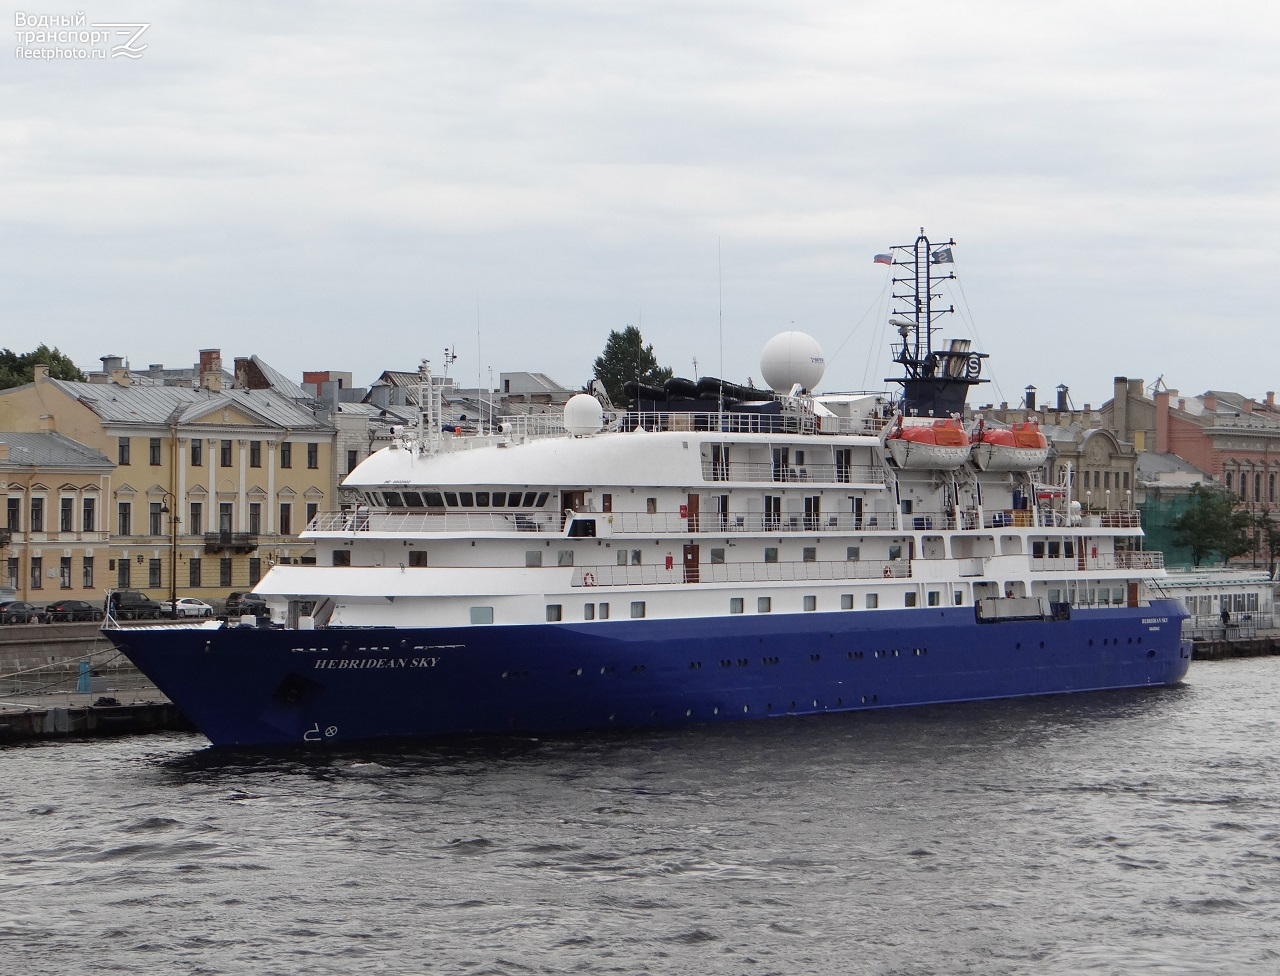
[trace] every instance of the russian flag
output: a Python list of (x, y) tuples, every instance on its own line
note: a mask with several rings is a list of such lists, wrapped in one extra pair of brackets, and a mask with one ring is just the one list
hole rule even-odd
[(886, 253), (875, 254), (872, 263), (888, 265), (893, 265), (893, 260), (891, 255)]

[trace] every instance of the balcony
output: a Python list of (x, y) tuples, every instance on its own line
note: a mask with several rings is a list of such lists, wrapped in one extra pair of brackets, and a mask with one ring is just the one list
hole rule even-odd
[(204, 552), (209, 553), (246, 553), (255, 551), (258, 547), (258, 536), (254, 533), (222, 532), (204, 533)]

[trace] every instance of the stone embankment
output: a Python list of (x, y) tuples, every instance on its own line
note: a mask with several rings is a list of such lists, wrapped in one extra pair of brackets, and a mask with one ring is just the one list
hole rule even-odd
[(0, 742), (38, 738), (115, 735), (139, 732), (191, 728), (177, 708), (101, 635), (98, 622), (16, 625), (0, 627)]

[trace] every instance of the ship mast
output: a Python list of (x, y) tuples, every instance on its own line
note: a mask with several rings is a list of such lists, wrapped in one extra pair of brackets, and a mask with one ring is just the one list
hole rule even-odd
[(936, 320), (955, 311), (953, 306), (935, 309), (934, 301), (942, 297), (933, 290), (939, 283), (956, 279), (954, 271), (941, 272), (941, 266), (953, 264), (954, 239), (935, 246), (920, 229), (920, 234), (913, 244), (892, 246), (894, 308), (888, 322), (898, 330), (901, 341), (894, 348), (894, 359), (903, 367), (903, 375), (885, 379), (903, 386), (901, 410), (910, 415), (945, 417), (962, 413), (970, 387), (987, 381), (980, 378), (984, 354), (971, 351), (969, 339), (951, 339), (947, 350), (934, 350), (933, 342)]

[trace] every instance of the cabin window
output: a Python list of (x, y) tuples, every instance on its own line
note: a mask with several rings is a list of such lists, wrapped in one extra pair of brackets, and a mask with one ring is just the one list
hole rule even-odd
[(927, 596), (927, 605), (931, 607), (936, 607), (941, 605), (941, 591), (928, 591)]
[(710, 551), (710, 562), (713, 564), (723, 564), (725, 561), (725, 550), (722, 548), (712, 548)]
[(901, 507), (903, 514), (909, 515), (912, 514), (913, 508), (913, 501), (910, 499), (903, 499), (901, 502)]
[(493, 623), (494, 615), (493, 606), (478, 606), (470, 608), (470, 623), (473, 625), (484, 625)]
[(445, 504), (449, 507), (458, 507), (458, 498), (457, 493), (447, 491), (444, 492)]
[(538, 495), (534, 492), (525, 492), (523, 496), (523, 507), (534, 507)]
[(339, 566), (351, 566), (351, 551), (347, 549), (335, 549), (332, 555), (332, 565), (336, 567)]
[(1063, 553), (1066, 558), (1074, 558), (1074, 540), (1063, 540)]
[(899, 560), (902, 556), (902, 547), (899, 545), (890, 545), (888, 552), (888, 558), (891, 560)]
[(1035, 559), (1043, 559), (1045, 555), (1045, 541), (1032, 541), (1032, 557)]
[(765, 596), (757, 597), (757, 613), (767, 613), (771, 612), (771, 597)]
[(505, 507), (507, 496), (506, 492), (492, 492), (492, 507)]
[(428, 566), (428, 552), (424, 550), (410, 550), (408, 556), (408, 566), (413, 567), (420, 568)]
[(559, 550), (557, 553), (557, 565), (561, 567), (572, 567), (574, 564), (574, 551), (571, 549), (567, 550)]
[(617, 564), (621, 566), (627, 565), (628, 557), (627, 549), (619, 549), (617, 553)]
[(964, 595), (962, 590), (953, 591), (953, 603), (955, 606), (959, 606), (963, 605), (963, 601)]
[(657, 498), (653, 497), (646, 498), (646, 510), (647, 514), (657, 514)]
[(442, 493), (438, 491), (429, 491), (425, 493), (425, 502), (427, 507), (432, 508), (444, 507), (444, 499)]
[(867, 609), (874, 609), (878, 607), (878, 594), (874, 593), (869, 593), (866, 595), (865, 604)]
[(598, 613), (599, 619), (604, 620), (609, 619), (610, 613), (610, 605), (606, 602), (598, 603)]
[(530, 550), (525, 552), (525, 565), (527, 568), (540, 567), (542, 564), (542, 550)]
[(595, 616), (595, 605), (592, 603), (585, 603), (583, 609), (583, 620), (594, 620)]
[(459, 493), (460, 506), (469, 508), (474, 507), (474, 496), (472, 492), (463, 491)]
[(854, 599), (853, 594), (849, 593), (850, 594), (841, 594), (840, 603), (840, 608), (843, 610), (852, 610), (854, 605)]
[(476, 492), (475, 499), (476, 507), (489, 507), (490, 503), (490, 492)]
[(803, 598), (803, 610), (807, 612), (810, 611), (816, 611), (816, 595), (805, 595)]
[(537, 495), (536, 503), (536, 507), (543, 507), (546, 503), (549, 496), (549, 492), (543, 492)]
[(404, 502), (407, 507), (423, 507), (422, 494), (416, 491), (405, 491), (403, 494)]
[(764, 561), (767, 563), (777, 563), (778, 559), (779, 551), (777, 547), (766, 547), (764, 551)]
[(562, 620), (562, 606), (557, 604), (546, 605), (546, 622), (557, 622)]
[(507, 507), (513, 508), (520, 507), (522, 497), (520, 492), (511, 492), (508, 496)]
[[(1119, 605), (1123, 605), (1125, 602), (1124, 592), (1123, 588), (1112, 588), (1112, 603)], [(1253, 596), (1256, 600), (1256, 595)]]
[(816, 562), (816, 547), (804, 547), (802, 551), (802, 558), (804, 562)]
[(401, 494), (399, 492), (385, 491), (384, 496), (387, 506), (392, 507), (402, 507), (403, 505)]
[(1048, 556), (1051, 558), (1060, 558), (1061, 554), (1061, 540), (1049, 540), (1047, 548)]
[(913, 591), (909, 591), (904, 594), (904, 606), (909, 608), (917, 606), (917, 594)]
[(730, 599), (730, 614), (742, 614), (744, 611), (744, 599), (740, 597), (734, 597)]
[(856, 561), (860, 559), (860, 546), (849, 546), (846, 550), (846, 557), (847, 561)]
[(1052, 588), (1048, 590), (1048, 602), (1053, 603), (1058, 603), (1062, 602), (1061, 597), (1061, 590), (1056, 588)]
[(630, 614), (633, 619), (644, 618), (646, 615), (646, 606), (645, 601), (632, 601), (630, 607)]

